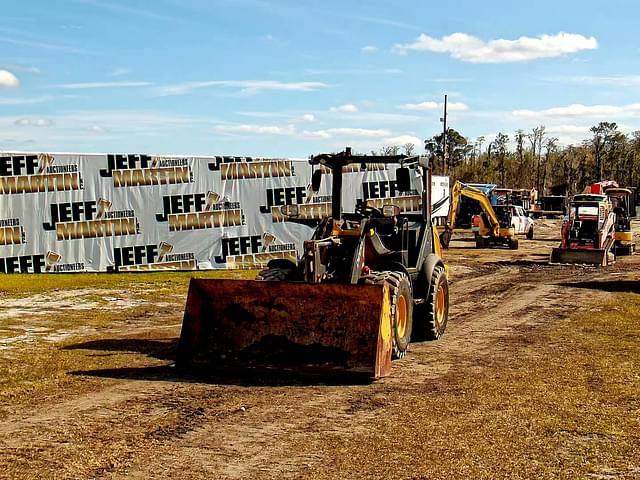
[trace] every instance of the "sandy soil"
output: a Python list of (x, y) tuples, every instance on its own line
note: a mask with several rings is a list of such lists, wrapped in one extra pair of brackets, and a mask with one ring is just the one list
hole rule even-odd
[[(81, 386), (66, 392), (52, 392), (51, 400), (27, 409), (16, 406), (0, 425), (0, 464), (9, 466), (9, 476), (17, 478), (229, 478), (349, 478), (368, 475), (366, 466), (359, 475), (357, 465), (351, 465), (338, 446), (365, 437), (374, 429), (382, 439), (387, 433), (379, 430), (380, 418), (391, 418), (417, 398), (425, 399), (434, 391), (455, 388), (454, 378), (478, 376), (495, 359), (509, 364), (515, 338), (525, 341), (532, 333), (566, 319), (568, 315), (589, 309), (612, 296), (603, 289), (572, 288), (568, 283), (614, 279), (635, 279), (639, 262), (635, 257), (622, 260), (604, 273), (602, 269), (574, 266), (550, 266), (546, 263), (551, 247), (557, 243), (558, 221), (541, 221), (536, 226), (536, 240), (522, 240), (517, 253), (505, 249), (477, 251), (471, 241), (454, 240), (446, 256), (450, 268), (451, 304), (448, 332), (440, 342), (412, 344), (407, 358), (394, 362), (392, 376), (371, 384), (359, 384), (347, 379), (327, 384), (326, 380), (275, 378), (209, 379), (181, 377), (171, 365), (181, 311), (179, 302), (173, 306), (176, 321), (173, 326), (145, 327), (138, 332), (129, 325), (121, 331), (113, 330), (112, 339), (83, 346), (83, 331), (77, 332), (77, 344), (99, 355), (119, 347), (147, 354), (149, 343), (155, 342), (158, 354), (129, 368), (69, 372)], [(39, 315), (22, 299), (11, 304), (22, 315)], [(409, 470), (395, 473), (395, 478), (412, 478)], [(406, 463), (425, 461), (408, 458)]]

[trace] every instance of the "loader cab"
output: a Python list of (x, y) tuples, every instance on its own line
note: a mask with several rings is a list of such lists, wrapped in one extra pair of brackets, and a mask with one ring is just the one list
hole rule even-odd
[(501, 227), (506, 228), (512, 225), (512, 219), (514, 214), (513, 205), (497, 205), (493, 208), (498, 218)]
[(631, 197), (632, 193), (631, 190), (624, 188), (609, 188), (605, 190), (605, 192), (611, 202), (615, 216), (616, 231), (630, 231), (631, 229), (630, 221), (631, 203)]
[[(381, 271), (399, 268), (419, 270), (426, 256), (433, 248), (430, 206), (430, 171), (421, 158), (403, 155), (391, 156), (371, 156), (354, 154), (348, 149), (340, 153), (319, 155), (310, 158), (310, 165), (331, 174), (331, 214), (320, 222), (311, 241), (305, 242), (304, 269), (307, 280), (316, 282), (357, 283), (361, 277), (364, 266), (374, 271)], [(345, 192), (342, 185), (343, 175), (349, 172), (380, 168), (389, 171), (396, 193), (381, 198), (353, 199), (353, 192)], [(328, 178), (314, 173), (311, 188), (317, 192), (320, 188), (320, 183)], [(307, 278), (312, 270), (314, 278)], [(307, 249), (315, 249), (317, 255)], [(307, 263), (313, 258), (312, 265)]]
[(604, 205), (599, 202), (580, 200), (571, 203), (569, 213), (570, 230), (569, 241), (580, 243), (592, 243), (596, 242), (598, 233), (601, 229), (604, 217)]

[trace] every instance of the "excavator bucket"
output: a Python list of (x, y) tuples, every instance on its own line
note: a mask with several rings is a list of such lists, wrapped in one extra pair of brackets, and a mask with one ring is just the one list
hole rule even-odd
[(555, 264), (581, 264), (603, 266), (612, 265), (615, 261), (615, 257), (611, 249), (570, 249), (558, 247), (557, 248), (553, 248), (550, 259), (550, 263)]
[(391, 317), (388, 285), (311, 284), (294, 282), (276, 282), (237, 280), (191, 279), (177, 355), (177, 366), (182, 368), (205, 367), (216, 369), (225, 367), (242, 368), (262, 367), (301, 371), (331, 371), (337, 369), (363, 373), (375, 379), (388, 375), (391, 367)]

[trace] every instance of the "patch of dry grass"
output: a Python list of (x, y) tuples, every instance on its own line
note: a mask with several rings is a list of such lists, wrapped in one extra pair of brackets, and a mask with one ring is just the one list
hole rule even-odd
[(57, 290), (82, 289), (91, 288), (125, 290), (132, 287), (155, 289), (159, 286), (186, 288), (190, 278), (242, 278), (251, 279), (255, 277), (256, 271), (252, 270), (231, 270), (219, 271), (210, 271), (169, 272), (119, 273), (112, 274), (96, 273), (50, 274), (17, 274), (3, 275), (0, 287), (0, 298), (10, 296), (20, 296)]
[(309, 445), (310, 450), (330, 450), (337, 463), (329, 472), (318, 469), (309, 475), (315, 478), (332, 478), (341, 473), (351, 478), (519, 478), (640, 478), (640, 294), (620, 294), (617, 301), (606, 306), (600, 311), (577, 317), (539, 332), (525, 332), (507, 343), (501, 353), (488, 360), (477, 360), (483, 366), (479, 374), (471, 376), (469, 368), (463, 368), (435, 381), (430, 381), (417, 388), (408, 386), (400, 391), (386, 389), (384, 397), (387, 407), (378, 411), (367, 430), (347, 436), (329, 434), (318, 443)]
[[(65, 391), (80, 386), (78, 379), (66, 374), (72, 371), (154, 365), (164, 363), (155, 358), (152, 351), (108, 351), (100, 353), (90, 350), (64, 348), (85, 341), (99, 341), (105, 338), (126, 337), (135, 332), (136, 339), (154, 338), (163, 341), (169, 339), (168, 348), (174, 348), (172, 342), (178, 334), (190, 278), (255, 278), (256, 271), (172, 272), (117, 274), (4, 275), (0, 291), (0, 299), (20, 298), (50, 292), (53, 299), (56, 291), (79, 291), (78, 295), (73, 298), (74, 302), (95, 304), (90, 310), (73, 310), (62, 308), (48, 308), (46, 302), (33, 307), (39, 314), (27, 314), (0, 320), (0, 377), (0, 418), (18, 404), (24, 402), (37, 403), (37, 399), (58, 395), (65, 395)], [(111, 309), (105, 297), (123, 299), (126, 305)], [(148, 345), (153, 350), (158, 344), (151, 340)], [(13, 339), (15, 344), (7, 343)]]

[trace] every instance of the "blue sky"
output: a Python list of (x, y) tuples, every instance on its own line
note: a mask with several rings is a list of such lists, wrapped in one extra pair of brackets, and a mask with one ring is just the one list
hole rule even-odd
[(0, 150), (95, 152), (131, 152), (302, 157), (351, 145), (364, 152), (387, 145), (414, 143), (421, 149), (423, 139), (439, 132), (442, 96), (449, 94), (449, 124), (470, 139), (543, 125), (565, 145), (589, 137), (589, 128), (601, 121), (616, 121), (624, 132), (640, 129), (640, 46), (637, 30), (640, 23), (640, 1), (592, 1), (482, 2), (463, 0), (453, 3), (416, 1), (200, 0), (24, 0), (17, 2), (3, 1), (0, 28)]

